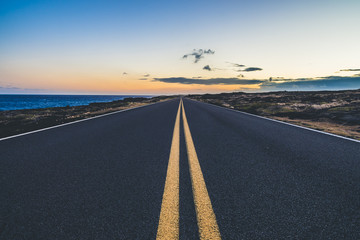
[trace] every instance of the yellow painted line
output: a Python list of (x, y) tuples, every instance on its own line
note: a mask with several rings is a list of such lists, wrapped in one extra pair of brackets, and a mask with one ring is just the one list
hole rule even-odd
[(182, 114), (187, 151), (190, 171), (194, 200), (199, 231), (200, 239), (204, 240), (212, 239), (210, 240), (221, 239), (220, 231), (217, 224), (216, 219), (208, 192), (206, 186), (197, 155), (194, 145), (189, 126), (187, 120), (183, 103), (181, 100), (182, 110)]
[(158, 240), (162, 239), (167, 240), (175, 239), (179, 239), (179, 171), (180, 129), (180, 119), (181, 101), (179, 105), (175, 122), (171, 147), (168, 165), (163, 197), (162, 202), (160, 215), (159, 222), (156, 239)]

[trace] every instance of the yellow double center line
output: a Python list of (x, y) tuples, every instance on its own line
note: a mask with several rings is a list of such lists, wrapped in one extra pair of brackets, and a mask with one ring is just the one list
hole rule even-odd
[(187, 120), (182, 100), (181, 99), (179, 106), (175, 123), (171, 148), (163, 197), (157, 234), (157, 239), (164, 239), (168, 240), (173, 239), (179, 239), (179, 167), (180, 131), (180, 110), (182, 107), (182, 114), (184, 129), (189, 165), (193, 193), (195, 206), (200, 239), (221, 239), (219, 230), (204, 179), (196, 152), (190, 130)]
[(169, 160), (162, 203), (159, 222), (157, 234), (157, 239), (179, 239), (179, 170), (180, 136), (180, 110), (181, 102), (178, 108), (173, 134)]

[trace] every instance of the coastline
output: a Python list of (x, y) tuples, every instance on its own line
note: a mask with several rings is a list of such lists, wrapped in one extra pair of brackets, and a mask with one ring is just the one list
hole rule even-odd
[(20, 110), (31, 109), (40, 109), (58, 107), (63, 107), (84, 106), (88, 105), (92, 103), (105, 103), (115, 101), (122, 100), (126, 98), (150, 98), (156, 96), (146, 95), (89, 95), (67, 94), (63, 95), (59, 94), (0, 94), (0, 111)]
[(0, 111), (0, 138), (4, 138), (37, 130), (76, 121), (114, 112), (128, 109), (142, 106), (153, 103), (169, 100), (175, 98), (175, 96), (157, 96), (159, 97), (145, 98), (147, 97), (125, 98), (120, 100), (109, 102), (96, 102), (85, 105), (78, 106), (56, 107), (46, 108), (30, 109), (14, 110)]

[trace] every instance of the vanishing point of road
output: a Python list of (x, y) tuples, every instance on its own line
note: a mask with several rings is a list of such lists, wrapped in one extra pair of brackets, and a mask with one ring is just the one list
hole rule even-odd
[(0, 140), (0, 239), (18, 240), (27, 239), (236, 239), (360, 239), (360, 142), (322, 133), (187, 99), (175, 99), (24, 135)]

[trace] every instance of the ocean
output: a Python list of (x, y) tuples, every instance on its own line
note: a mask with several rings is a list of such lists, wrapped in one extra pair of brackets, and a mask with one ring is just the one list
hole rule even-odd
[(117, 100), (121, 100), (128, 97), (150, 97), (152, 96), (138, 95), (30, 95), (4, 94), (0, 94), (0, 111), (11, 110), (30, 109), (34, 109), (54, 107), (77, 106), (83, 105), (87, 105), (94, 102), (109, 102)]

